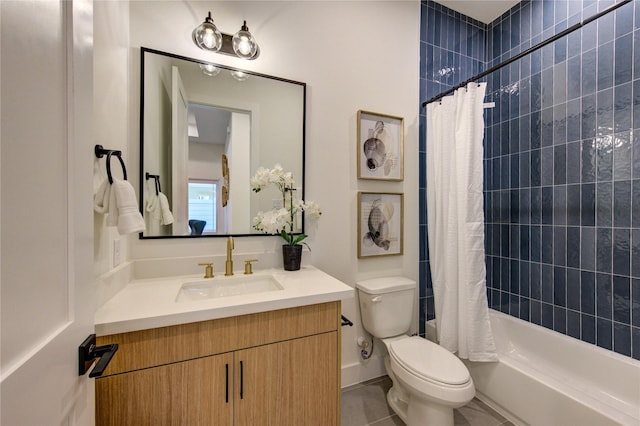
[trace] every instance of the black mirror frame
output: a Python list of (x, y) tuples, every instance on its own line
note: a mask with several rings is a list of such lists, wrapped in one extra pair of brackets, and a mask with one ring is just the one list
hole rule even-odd
[[(306, 170), (305, 166), (306, 152), (306, 83), (273, 76), (231, 67), (188, 57), (144, 47), (140, 47), (140, 120), (139, 124), (140, 150), (139, 164), (140, 176), (139, 199), (139, 208), (144, 218), (144, 193), (145, 177), (143, 172), (144, 166), (144, 86), (145, 64), (144, 57), (145, 53), (151, 53), (191, 62), (196, 64), (213, 65), (221, 69), (231, 71), (240, 71), (247, 74), (270, 79), (302, 86), (303, 92), (303, 114), (302, 137), (302, 199), (305, 197), (305, 190)], [(264, 236), (269, 237), (274, 236), (270, 234), (251, 233), (247, 234), (217, 234), (195, 235), (178, 235), (156, 236), (145, 235), (141, 232), (138, 239), (152, 240), (157, 239), (196, 238), (226, 238), (230, 236), (235, 237), (260, 237)], [(304, 215), (302, 217), (301, 230), (299, 234), (304, 234), (304, 228), (305, 224)]]

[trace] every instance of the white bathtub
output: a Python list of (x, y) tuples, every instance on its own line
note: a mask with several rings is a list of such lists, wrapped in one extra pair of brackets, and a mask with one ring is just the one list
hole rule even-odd
[(491, 310), (491, 321), (500, 361), (496, 363), (467, 363), (476, 387), (478, 398), (491, 406), (517, 424), (548, 426), (565, 426), (640, 425), (640, 362), (496, 311)]

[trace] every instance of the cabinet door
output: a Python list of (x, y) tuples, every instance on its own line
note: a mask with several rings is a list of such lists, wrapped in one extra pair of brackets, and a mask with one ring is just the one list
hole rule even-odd
[(112, 425), (116, 426), (131, 425), (141, 426), (182, 425), (197, 426), (232, 425), (233, 407), (233, 353), (207, 357), (96, 379), (96, 425)]
[(337, 425), (338, 401), (339, 394), (338, 383), (338, 332), (332, 332), (238, 351), (235, 354), (235, 426), (256, 426), (260, 425), (281, 426), (291, 425), (320, 426)]

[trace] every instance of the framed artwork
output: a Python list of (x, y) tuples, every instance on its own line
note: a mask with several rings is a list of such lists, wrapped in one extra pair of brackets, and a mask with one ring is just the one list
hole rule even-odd
[(404, 197), (402, 193), (388, 193), (358, 192), (358, 258), (363, 258), (379, 256), (403, 255), (403, 207)]
[(403, 181), (403, 168), (404, 122), (404, 118), (359, 110), (357, 116), (358, 161), (357, 174), (358, 179), (367, 179), (397, 181)]

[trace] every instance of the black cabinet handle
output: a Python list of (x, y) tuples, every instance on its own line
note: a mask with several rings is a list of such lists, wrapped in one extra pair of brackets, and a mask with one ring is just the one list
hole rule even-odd
[(113, 344), (98, 346), (96, 346), (96, 335), (91, 333), (79, 347), (79, 367), (78, 372), (80, 376), (86, 374), (96, 358), (100, 359), (89, 375), (90, 378), (101, 376), (118, 349), (118, 344)]
[(240, 361), (240, 399), (243, 399), (243, 361)]
[(225, 402), (228, 403), (229, 401), (229, 367), (228, 362), (225, 366), (225, 377), (226, 375), (225, 381), (226, 379), (225, 386)]

